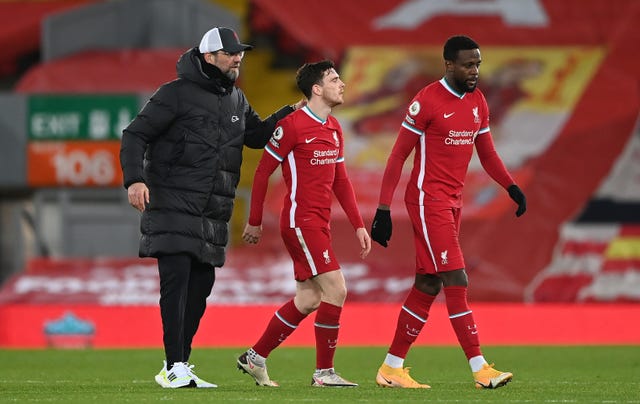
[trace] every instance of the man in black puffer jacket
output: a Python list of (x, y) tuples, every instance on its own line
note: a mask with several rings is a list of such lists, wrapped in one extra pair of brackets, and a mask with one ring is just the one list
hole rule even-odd
[(155, 92), (133, 121), (123, 131), (120, 160), (130, 204), (142, 212), (139, 256), (157, 258), (160, 278), (160, 304), (166, 362), (155, 380), (163, 387), (217, 387), (197, 377), (188, 361), (191, 351), (191, 344), (215, 281), (215, 268), (223, 266), (229, 234), (228, 223), (231, 217), (236, 189), (239, 181), (243, 146), (262, 149), (268, 141), (278, 120), (304, 105), (304, 101), (282, 108), (263, 121), (252, 108), (242, 91), (235, 86), (244, 52), (253, 47), (241, 43), (233, 29), (217, 27), (205, 33), (199, 46), (186, 51), (177, 62), (177, 79), (163, 85)]

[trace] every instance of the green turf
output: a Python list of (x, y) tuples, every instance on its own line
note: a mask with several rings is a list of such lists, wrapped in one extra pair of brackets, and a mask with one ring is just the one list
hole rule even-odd
[(500, 369), (514, 372), (514, 380), (505, 387), (494, 390), (476, 390), (473, 386), (471, 375), (461, 350), (456, 347), (413, 347), (404, 365), (413, 367), (412, 374), (417, 380), (432, 385), (430, 390), (379, 389), (374, 382), (375, 373), (386, 352), (385, 347), (339, 347), (336, 356), (336, 370), (343, 376), (360, 384), (357, 388), (344, 389), (312, 388), (309, 384), (315, 362), (314, 349), (281, 347), (272, 353), (268, 363), (271, 377), (281, 384), (280, 388), (257, 387), (249, 377), (236, 370), (235, 358), (243, 349), (195, 349), (191, 359), (200, 378), (219, 384), (218, 389), (161, 389), (152, 378), (160, 370), (163, 354), (159, 349), (139, 350), (0, 350), (1, 375), (0, 380), (0, 402), (83, 403), (135, 403), (168, 402), (193, 403), (215, 402), (266, 403), (386, 403), (399, 402), (476, 403), (640, 403), (640, 346), (554, 347), (491, 347), (484, 348), (484, 354)]

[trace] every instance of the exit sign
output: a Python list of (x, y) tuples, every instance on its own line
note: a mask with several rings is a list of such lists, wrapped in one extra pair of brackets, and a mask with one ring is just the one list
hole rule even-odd
[(136, 95), (31, 95), (28, 101), (28, 119), (27, 128), (30, 141), (47, 140), (120, 140), (122, 131), (138, 112), (138, 101)]

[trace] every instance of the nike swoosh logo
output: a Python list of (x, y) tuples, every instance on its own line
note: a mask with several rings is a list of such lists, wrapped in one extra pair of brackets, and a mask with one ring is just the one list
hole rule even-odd
[(454, 112), (448, 114), (446, 112), (445, 114), (444, 112), (443, 117), (446, 119), (450, 117), (456, 113)]
[(387, 379), (383, 376), (381, 375), (382, 378), (387, 384), (392, 385), (393, 383), (393, 382)]
[(308, 144), (312, 142), (317, 138), (315, 137), (311, 138), (304, 139), (306, 140), (304, 141)]

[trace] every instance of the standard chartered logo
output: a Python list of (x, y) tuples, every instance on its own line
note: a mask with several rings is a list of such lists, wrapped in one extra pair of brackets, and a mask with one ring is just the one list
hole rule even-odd
[(449, 136), (445, 139), (444, 143), (447, 145), (473, 145), (475, 137), (477, 135), (477, 131), (459, 131), (449, 130)]
[(338, 149), (333, 149), (331, 150), (314, 150), (313, 154), (313, 158), (310, 159), (310, 165), (318, 165), (335, 164), (338, 156)]

